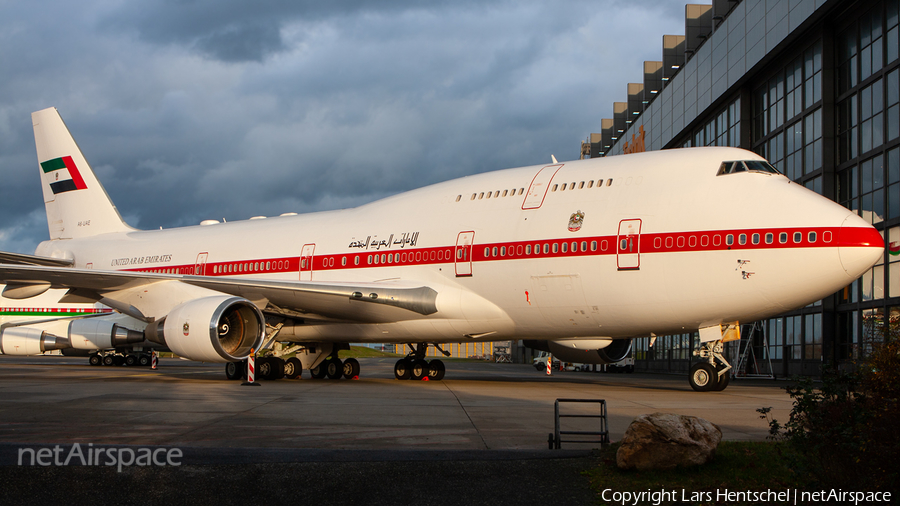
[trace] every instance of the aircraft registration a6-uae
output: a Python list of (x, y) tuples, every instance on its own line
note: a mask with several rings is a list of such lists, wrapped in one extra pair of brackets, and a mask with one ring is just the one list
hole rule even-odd
[(395, 365), (396, 378), (441, 379), (445, 369), (440, 360), (425, 361), (427, 347), (444, 343), (521, 339), (568, 362), (615, 363), (629, 352), (634, 338), (699, 330), (701, 350), (689, 378), (696, 390), (717, 390), (727, 386), (730, 367), (723, 356), (723, 336), (733, 324), (765, 318), (814, 302), (846, 286), (872, 266), (883, 252), (883, 237), (855, 213), (787, 179), (757, 154), (727, 147), (679, 149), (501, 170), (457, 179), (410, 191), (351, 209), (141, 232), (124, 223), (54, 107), (32, 114), (50, 236), (32, 255), (6, 255), (0, 273), (6, 298), (29, 298), (49, 289), (67, 289), (63, 302), (100, 302), (132, 318), (140, 329), (105, 323), (102, 315), (60, 337), (124, 345), (146, 339), (191, 360), (227, 363), (226, 374), (235, 379), (252, 349), (270, 348), (273, 342), (288, 343), (293, 357), (264, 359), (258, 366), (292, 378), (309, 368), (314, 377), (357, 376), (360, 363), (337, 358), (350, 342), (407, 342), (413, 351)]

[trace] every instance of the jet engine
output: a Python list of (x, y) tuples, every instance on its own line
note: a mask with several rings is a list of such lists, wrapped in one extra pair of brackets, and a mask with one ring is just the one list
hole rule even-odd
[(0, 335), (0, 354), (24, 356), (27, 355), (37, 355), (47, 351), (70, 348), (69, 339), (48, 333), (39, 329), (26, 327), (13, 327), (4, 329)]
[(71, 320), (66, 328), (66, 334), (62, 337), (33, 326), (22, 326), (5, 328), (0, 335), (0, 353), (10, 355), (37, 355), (46, 351), (72, 349), (83, 350), (97, 350), (114, 348), (144, 341), (143, 333), (125, 328), (114, 322), (100, 318), (85, 318)]
[(537, 340), (524, 340), (523, 345), (537, 350), (550, 352), (553, 356), (565, 362), (593, 364), (609, 364), (617, 362), (627, 357), (631, 351), (632, 339), (580, 339), (576, 340), (561, 340), (557, 341)]
[(144, 333), (147, 340), (163, 345), (178, 355), (192, 360), (210, 362), (232, 362), (239, 361), (247, 357), (252, 349), (259, 349), (265, 334), (265, 320), (260, 310), (249, 301), (243, 298), (224, 295), (205, 297), (189, 301), (177, 306), (164, 318), (148, 325)]

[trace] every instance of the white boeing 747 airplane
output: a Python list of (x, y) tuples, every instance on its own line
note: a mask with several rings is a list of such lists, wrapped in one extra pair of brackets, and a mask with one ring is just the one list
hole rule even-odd
[(351, 342), (407, 342), (414, 351), (395, 365), (396, 378), (441, 379), (445, 370), (440, 360), (425, 361), (427, 346), (455, 342), (521, 339), (566, 361), (611, 364), (627, 354), (634, 338), (698, 330), (703, 347), (689, 377), (695, 390), (718, 390), (727, 386), (729, 366), (722, 354), (723, 332), (736, 323), (770, 317), (828, 296), (859, 277), (884, 253), (881, 235), (853, 212), (790, 181), (755, 153), (726, 147), (679, 149), (502, 170), (443, 182), (350, 209), (162, 230), (138, 231), (125, 224), (54, 108), (32, 114), (50, 236), (33, 255), (5, 255), (0, 274), (6, 298), (29, 298), (52, 288), (67, 289), (63, 302), (99, 302), (141, 322), (143, 328), (125, 328), (95, 317), (64, 338), (94, 339), (121, 345), (147, 339), (192, 360), (226, 362), (228, 377), (239, 377), (238, 363), (254, 349), (269, 348), (273, 342), (289, 343), (291, 359), (264, 358), (258, 369), (294, 378), (307, 368), (315, 377), (359, 374), (359, 362), (336, 357)]

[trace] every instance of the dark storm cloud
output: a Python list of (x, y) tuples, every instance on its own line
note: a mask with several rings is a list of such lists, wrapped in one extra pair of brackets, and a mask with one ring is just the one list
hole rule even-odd
[[(360, 0), (299, 1), (261, 0), (250, 2), (239, 0), (189, 0), (181, 1), (158, 0), (147, 2), (131, 2), (112, 12), (104, 21), (103, 26), (112, 29), (136, 30), (141, 38), (152, 43), (163, 44), (192, 45), (208, 56), (228, 62), (262, 61), (267, 56), (287, 49), (280, 30), (286, 25), (295, 22), (313, 23), (328, 19), (364, 15), (368, 13), (389, 14), (415, 9), (442, 9), (442, 3), (423, 0), (399, 0), (379, 2), (367, 2)], [(471, 2), (452, 2), (454, 10)]]
[(0, 3), (0, 220), (0, 250), (30, 252), (47, 234), (29, 113), (55, 105), (123, 216), (133, 227), (152, 228), (191, 225), (208, 218), (234, 220), (255, 216), (351, 207), (415, 187), (488, 170), (548, 162), (552, 153), (561, 160), (577, 158), (579, 142), (611, 114), (612, 102), (624, 100), (626, 83), (641, 80), (641, 59), (659, 59), (662, 33), (683, 33), (683, 2), (538, 2), (323, 2), (151, 1), (87, 0), (78, 4), (56, 0), (43, 5)]

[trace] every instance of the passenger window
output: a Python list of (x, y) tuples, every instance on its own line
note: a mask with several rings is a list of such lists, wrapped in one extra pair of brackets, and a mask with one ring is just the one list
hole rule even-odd
[(597, 241), (591, 241), (591, 251), (596, 251), (597, 249)]
[[(360, 261), (360, 260), (359, 256), (355, 256), (354, 259), (354, 265), (359, 265)], [(268, 267), (268, 262), (267, 264), (267, 269)]]
[(590, 180), (588, 183), (588, 188), (592, 188), (594, 183), (594, 180)]
[(480, 193), (478, 198), (481, 199), (483, 199), (484, 195), (484, 192), (482, 192)]
[(473, 193), (471, 196), (470, 200), (475, 200), (476, 196), (476, 193)]
[(779, 241), (782, 245), (783, 244), (787, 243), (788, 239), (788, 235), (786, 232), (782, 232), (779, 236)]
[(374, 255), (374, 264), (377, 265), (379, 264), (379, 257), (378, 255)]
[(793, 235), (793, 242), (796, 243), (800, 243), (802, 240), (802, 233), (800, 232), (795, 232)]
[(587, 243), (586, 241), (582, 241), (581, 244), (581, 250), (582, 252), (586, 252), (587, 250)]
[(564, 242), (563, 244), (562, 242), (562, 253), (567, 253), (568, 251), (568, 243)]
[(520, 188), (518, 194), (518, 195), (522, 195), (524, 191), (524, 188)]
[(462, 196), (461, 194), (457, 196), (456, 201), (456, 202), (460, 202)]
[(607, 186), (612, 186), (613, 182), (613, 179), (608, 179), (607, 182)]
[(714, 247), (718, 247), (721, 243), (721, 236), (717, 234), (714, 236), (713, 237), (713, 245)]
[(808, 235), (808, 241), (811, 243), (815, 243), (817, 239), (817, 235), (816, 232), (809, 232)]
[(383, 253), (381, 256), (381, 262), (382, 264), (385, 263), (385, 256)]
[(549, 244), (545, 243), (543, 246), (543, 252), (544, 254), (548, 254), (550, 250), (549, 248)]
[(489, 247), (485, 247), (484, 251), (484, 255), (486, 258), (490, 257), (490, 249)]
[(734, 241), (733, 235), (732, 234), (728, 234), (727, 236), (726, 234), (726, 244), (729, 246), (733, 245)]
[(566, 185), (565, 183), (561, 185), (560, 189), (561, 191), (565, 191), (567, 188), (567, 183)]
[(758, 233), (754, 233), (753, 235), (752, 233), (752, 244), (757, 245), (755, 244), (759, 244), (760, 240), (760, 236)]
[(558, 185), (559, 184), (554, 184), (551, 190), (553, 192), (557, 191)]
[(508, 195), (508, 190), (504, 190), (502, 196), (505, 197)]
[(498, 254), (498, 249), (497, 247), (493, 247), (492, 250), (492, 256), (495, 256), (495, 258)]
[(746, 234), (740, 234), (739, 237), (739, 244), (741, 245), (745, 245), (747, 241), (747, 237)]
[(583, 189), (585, 184), (584, 180), (583, 182), (582, 180), (579, 184), (579, 189)]
[(525, 253), (526, 255), (530, 255), (531, 254), (532, 246), (529, 244), (525, 246)]
[(487, 192), (486, 197), (486, 198), (490, 199), (492, 196), (492, 192)]
[(766, 244), (772, 244), (774, 240), (774, 235), (771, 233), (767, 233), (765, 237), (765, 240)]
[(554, 254), (559, 252), (559, 244), (557, 243), (553, 243), (552, 246), (552, 251)]
[(500, 256), (506, 256), (506, 249), (508, 249), (504, 246), (500, 248)]
[(347, 264), (347, 259), (346, 257), (342, 257), (341, 264), (342, 266), (346, 266)]

